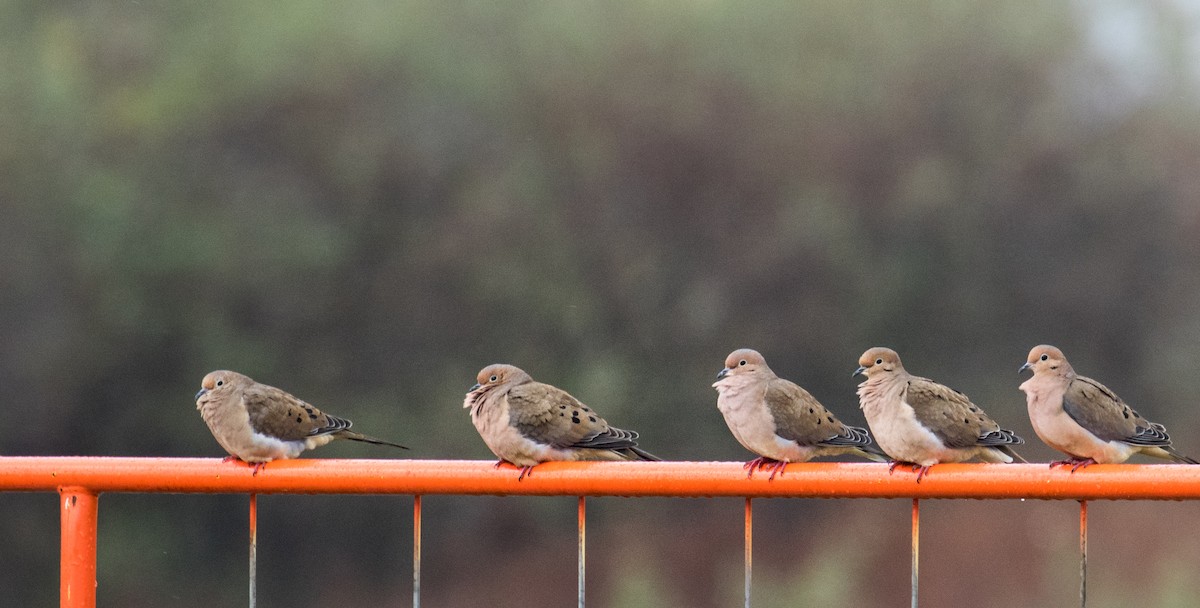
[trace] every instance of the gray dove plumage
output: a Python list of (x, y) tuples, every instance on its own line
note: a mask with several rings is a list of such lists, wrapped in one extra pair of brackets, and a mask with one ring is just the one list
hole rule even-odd
[(1097, 463), (1121, 463), (1137, 453), (1188, 464), (1198, 464), (1196, 460), (1182, 454), (1174, 449), (1163, 425), (1148, 421), (1104, 385), (1090, 378), (1078, 375), (1059, 348), (1048, 345), (1040, 345), (1033, 348), (1019, 371), (1032, 370), (1033, 376), (1019, 386), (1026, 393), (1029, 416), (1035, 432), (1047, 445), (1068, 455), (1068, 459), (1054, 462), (1050, 465), (1069, 464), (1073, 471)]
[(751, 349), (738, 349), (729, 354), (713, 386), (718, 392), (717, 405), (732, 433), (740, 444), (759, 456), (745, 465), (750, 478), (756, 469), (765, 466), (771, 470), (770, 480), (790, 462), (804, 462), (816, 457), (850, 454), (882, 462), (888, 458), (874, 445), (866, 429), (843, 424), (805, 389), (776, 375), (759, 352)]
[(540, 463), (550, 461), (604, 460), (640, 460), (655, 461), (659, 459), (637, 446), (638, 433), (612, 427), (591, 408), (557, 387), (534, 381), (529, 374), (512, 365), (493, 364), (480, 371), (476, 383), (465, 396), (463, 407), (469, 409), (472, 422), (489, 448), (501, 460), (521, 468), (520, 480), (531, 474), (533, 467)]
[(324, 445), (336, 439), (344, 439), (408, 449), (404, 446), (351, 431), (352, 421), (328, 414), (280, 389), (259, 383), (241, 373), (219, 369), (208, 374), (202, 379), (202, 387), (195, 397), (197, 407), (217, 442), (233, 457), (257, 465), (256, 470), (270, 460), (296, 458), (303, 451)]
[(918, 471), (918, 484), (934, 463), (959, 462), (975, 458), (990, 462), (1009, 463), (1015, 460), (1025, 461), (1009, 446), (1022, 444), (1023, 440), (1011, 431), (1002, 428), (962, 393), (928, 379), (912, 375), (905, 370), (897, 353), (889, 348), (875, 347), (866, 351), (859, 359), (860, 366), (854, 373), (865, 375), (867, 379), (858, 386), (861, 407), (877, 443), (895, 462), (911, 463)]

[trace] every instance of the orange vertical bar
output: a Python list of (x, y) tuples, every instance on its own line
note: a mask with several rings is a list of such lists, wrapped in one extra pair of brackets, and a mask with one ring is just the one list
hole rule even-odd
[(918, 583), (919, 561), (919, 500), (914, 498), (912, 502), (912, 539), (911, 594), (911, 608), (918, 608)]
[(585, 596), (586, 554), (585, 550), (586, 528), (586, 504), (584, 496), (578, 496), (578, 608), (584, 608), (585, 604)]
[(752, 499), (748, 497), (745, 500), (744, 525), (744, 604), (745, 608), (750, 608), (751, 604), (752, 551), (752, 533), (753, 529), (752, 522)]
[(1087, 557), (1087, 501), (1080, 501), (1080, 550), (1081, 558), (1080, 569), (1081, 573), (1080, 594), (1080, 604), (1081, 608), (1086, 608)]
[(421, 548), (421, 495), (414, 495), (413, 500), (413, 608), (420, 608)]
[(60, 600), (61, 608), (96, 608), (96, 575), (98, 495), (87, 488), (79, 487), (59, 487), (61, 514)]
[(249, 608), (256, 608), (257, 571), (256, 567), (257, 555), (257, 494), (249, 494)]

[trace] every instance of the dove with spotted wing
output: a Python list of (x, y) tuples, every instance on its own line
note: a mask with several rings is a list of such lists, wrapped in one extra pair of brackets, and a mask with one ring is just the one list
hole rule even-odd
[(528, 373), (512, 365), (493, 364), (480, 371), (476, 383), (465, 396), (463, 407), (469, 409), (471, 420), (486, 444), (502, 463), (507, 462), (521, 468), (518, 481), (531, 474), (533, 467), (543, 462), (554, 461), (611, 460), (660, 460), (637, 446), (638, 433), (612, 427), (593, 410), (568, 393), (554, 386), (534, 381)]
[(718, 392), (717, 406), (734, 436), (741, 445), (759, 456), (746, 464), (749, 478), (758, 467), (770, 467), (770, 481), (791, 462), (804, 462), (820, 456), (854, 455), (882, 462), (889, 460), (873, 443), (866, 429), (843, 424), (807, 391), (793, 382), (778, 377), (770, 368), (761, 354), (753, 349), (738, 349), (729, 354), (713, 386)]
[(233, 457), (256, 465), (256, 470), (270, 460), (296, 458), (303, 451), (324, 445), (336, 439), (346, 439), (407, 449), (401, 445), (351, 431), (352, 421), (328, 414), (280, 389), (259, 383), (244, 375), (233, 371), (219, 370), (207, 374), (202, 381), (202, 387), (195, 397), (197, 407), (217, 442)]
[(1049, 345), (1040, 345), (1033, 348), (1019, 371), (1032, 370), (1033, 376), (1019, 386), (1026, 393), (1029, 416), (1035, 432), (1047, 445), (1068, 455), (1066, 460), (1052, 462), (1051, 466), (1063, 464), (1072, 466), (1072, 471), (1097, 463), (1121, 463), (1138, 453), (1188, 464), (1199, 464), (1196, 460), (1182, 454), (1174, 449), (1163, 425), (1148, 421), (1104, 385), (1092, 379), (1077, 374), (1060, 349)]
[(877, 443), (894, 461), (892, 467), (900, 462), (911, 463), (918, 474), (918, 483), (935, 463), (960, 462), (975, 458), (988, 462), (1010, 463), (1016, 460), (1025, 461), (1009, 446), (1022, 444), (1023, 440), (1011, 431), (1002, 428), (962, 393), (928, 379), (912, 375), (905, 370), (897, 353), (889, 348), (877, 347), (867, 350), (861, 357), (855, 375), (861, 374), (868, 378), (857, 388), (861, 407)]

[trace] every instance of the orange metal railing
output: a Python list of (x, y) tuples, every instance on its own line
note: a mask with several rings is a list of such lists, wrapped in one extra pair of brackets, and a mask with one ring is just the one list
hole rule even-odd
[(94, 493), (113, 492), (171, 493), (549, 495), (659, 497), (755, 497), (1040, 499), (1089, 500), (1095, 499), (1200, 500), (1200, 467), (1188, 465), (1093, 465), (1072, 474), (1065, 467), (1048, 468), (1046, 464), (942, 464), (935, 467), (918, 485), (915, 476), (902, 466), (889, 476), (886, 465), (874, 463), (801, 463), (789, 465), (784, 474), (769, 482), (763, 474), (748, 480), (740, 462), (667, 462), (545, 463), (520, 482), (511, 467), (494, 468), (493, 461), (305, 459), (271, 462), (256, 476), (247, 464), (192, 458), (66, 457), (0, 457), (0, 491), (57, 491), (65, 487), (80, 487)]
[[(917, 499), (1044, 499), (1084, 501), (1100, 499), (1162, 500), (1200, 500), (1200, 465), (1094, 465), (1073, 473), (1063, 467), (1050, 468), (1045, 464), (938, 464), (918, 485), (916, 476), (901, 466), (891, 475), (883, 463), (806, 463), (789, 465), (784, 474), (769, 482), (764, 475), (749, 480), (740, 462), (673, 462), (545, 463), (520, 482), (514, 467), (494, 467), (492, 461), (376, 460), (307, 459), (272, 462), (256, 475), (245, 463), (190, 458), (67, 457), (0, 457), (0, 491), (58, 492), (61, 497), (61, 607), (94, 608), (96, 580), (96, 529), (99, 494), (109, 492), (180, 493), (233, 493), (258, 494), (401, 494), (414, 496), (414, 605), (419, 604), (420, 496), (425, 494), (564, 495), (579, 496), (580, 606), (583, 602), (584, 498), (590, 496), (671, 497), (746, 497), (746, 595), (749, 602), (751, 499), (769, 497), (878, 498), (914, 498), (914, 604), (916, 596)], [(256, 512), (251, 508), (251, 567), (252, 571)]]

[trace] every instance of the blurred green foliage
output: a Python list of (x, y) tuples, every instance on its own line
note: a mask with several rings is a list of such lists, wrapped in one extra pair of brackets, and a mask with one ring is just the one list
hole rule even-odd
[[(421, 458), (491, 458), (459, 405), (478, 368), (509, 361), (597, 406), (616, 425), (641, 430), (645, 447), (668, 459), (747, 459), (723, 426), (709, 384), (727, 352), (746, 345), (761, 350), (777, 372), (804, 385), (849, 422), (859, 418), (849, 372), (869, 345), (897, 347), (910, 370), (959, 387), (1029, 441), (1030, 458), (1050, 459), (1028, 426), (1015, 370), (1031, 346), (1048, 341), (1171, 430), (1183, 452), (1200, 453), (1194, 362), (1200, 338), (1200, 61), (1199, 14), (1184, 3), (799, 2), (233, 2), (0, 2), (0, 376), (10, 423), (0, 428), (3, 454), (222, 455), (190, 403), (202, 375), (214, 368), (234, 368), (354, 420), (364, 431), (406, 443)], [(407, 499), (272, 497), (264, 500), (260, 552), (263, 605), (408, 605)], [(244, 497), (105, 496), (101, 502), (101, 605), (203, 606), (239, 603), (244, 586)], [(552, 500), (434, 498), (427, 510), (426, 596), (430, 605), (567, 604), (574, 594), (571, 509)], [(590, 543), (591, 595), (602, 605), (725, 605), (739, 597), (740, 519), (730, 501), (633, 502)], [(783, 597), (833, 605), (850, 589), (857, 603), (894, 604), (907, 592), (906, 523), (879, 503), (782, 501), (794, 518), (830, 530), (799, 546), (764, 550), (763, 605), (791, 605)], [(48, 497), (3, 496), (2, 539), (28, 553), (0, 552), (0, 595), (24, 606), (53, 606), (57, 516)], [(1050, 572), (1070, 576), (1070, 533), (1047, 546), (1006, 545), (1003, 559), (1029, 581)], [(1157, 586), (1138, 594), (1138, 603), (1172, 605), (1200, 591), (1177, 567), (1149, 560)], [(1071, 602), (1073, 580), (1024, 587), (1028, 606)], [(381, 448), (333, 445), (312, 456), (393, 458)], [(958, 579), (941, 579), (929, 605), (964, 605)], [(1166, 536), (1163, 556), (1197, 556), (1185, 537)], [(1019, 517), (995, 526), (1049, 544)], [(998, 596), (968, 598), (976, 606), (1011, 605)], [(1137, 538), (1096, 543), (1115, 554)], [(973, 521), (949, 504), (945, 521)], [(1120, 507), (1143, 515), (1157, 506)]]

